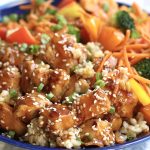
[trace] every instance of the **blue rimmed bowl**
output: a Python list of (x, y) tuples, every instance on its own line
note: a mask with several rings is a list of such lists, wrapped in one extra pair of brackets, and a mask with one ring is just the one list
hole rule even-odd
[[(4, 142), (5, 143), (9, 143), (7, 144), (13, 145), (17, 147), (33, 150), (57, 150), (59, 149), (64, 150), (64, 148), (53, 148), (38, 146), (33, 145), (19, 141), (17, 141), (13, 139), (7, 138), (9, 137), (5, 137), (1, 135), (0, 136), (0, 141)], [(106, 150), (116, 150), (120, 149), (129, 148), (130, 146), (134, 146), (138, 144), (142, 144), (144, 142), (149, 140), (150, 142), (150, 135), (146, 135), (148, 136), (141, 137), (137, 139), (127, 142), (123, 144), (117, 144), (113, 146), (109, 146), (101, 148), (87, 148), (85, 149), (99, 150), (97, 149)], [(11, 13), (14, 13), (23, 14), (27, 12), (19, 9), (19, 5), (15, 6), (13, 5), (7, 6), (9, 5), (5, 5), (2, 7), (0, 7), (0, 22), (2, 18), (5, 15), (7, 15)], [(53, 4), (55, 5), (59, 3), (60, 0), (54, 0)], [(126, 5), (124, 4), (118, 4), (121, 5)]]

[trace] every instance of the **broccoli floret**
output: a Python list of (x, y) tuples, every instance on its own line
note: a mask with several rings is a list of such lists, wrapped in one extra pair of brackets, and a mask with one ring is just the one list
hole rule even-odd
[(133, 18), (131, 18), (128, 12), (124, 11), (118, 11), (115, 15), (115, 23), (117, 27), (118, 27), (125, 32), (127, 29), (133, 30), (134, 28), (135, 30), (135, 26)]
[(142, 76), (148, 79), (150, 79), (150, 59), (144, 59), (140, 61), (134, 66), (137, 72)]

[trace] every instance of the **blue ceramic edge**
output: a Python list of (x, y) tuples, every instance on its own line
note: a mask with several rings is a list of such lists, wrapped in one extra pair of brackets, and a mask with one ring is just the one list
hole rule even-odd
[[(5, 137), (1, 135), (0, 136), (0, 141), (13, 145), (17, 147), (33, 150), (56, 150), (60, 149), (61, 150), (66, 150), (63, 148), (54, 148), (38, 146), (30, 144), (23, 142), (8, 138), (9, 137)], [(141, 137), (132, 141), (124, 143), (125, 144), (117, 144), (113, 146), (98, 148), (100, 147), (96, 148), (87, 148), (85, 149), (99, 150), (97, 149), (106, 150), (115, 150), (119, 149), (126, 148), (135, 144), (138, 144), (145, 141), (150, 140), (150, 135), (146, 135), (148, 136)], [(19, 10), (19, 6), (15, 6), (15, 7), (5, 9), (1, 8), (0, 13), (0, 20), (1, 22), (1, 18), (5, 15), (7, 15), (13, 12), (16, 13), (22, 14), (26, 12), (26, 11)], [(59, 3), (60, 0), (55, 0), (53, 4), (55, 5)], [(125, 5), (127, 4), (121, 3), (118, 4), (121, 5)]]

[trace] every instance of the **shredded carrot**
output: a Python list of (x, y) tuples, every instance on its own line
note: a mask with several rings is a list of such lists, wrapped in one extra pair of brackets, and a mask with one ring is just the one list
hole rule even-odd
[[(150, 53), (127, 53), (127, 56), (130, 57), (134, 57), (147, 58), (145, 57), (150, 58)], [(113, 56), (118, 57), (120, 58), (122, 55), (122, 53), (120, 52), (115, 52), (114, 51)]]
[(126, 46), (126, 44), (128, 41), (130, 37), (131, 32), (132, 31), (128, 30), (126, 31), (126, 35), (124, 39), (121, 43), (121, 44), (118, 45), (116, 49), (116, 50), (121, 49), (125, 44)]
[(30, 10), (32, 7), (32, 5), (21, 5), (19, 8), (22, 10)]
[(132, 6), (133, 7), (135, 11), (137, 16), (142, 17), (143, 16), (143, 12), (141, 8), (140, 9), (139, 5), (136, 5), (138, 4), (134, 2)]
[(149, 80), (138, 75), (132, 74), (129, 76), (137, 80), (142, 83), (145, 83), (150, 85), (150, 80)]
[(134, 65), (138, 62), (144, 58), (142, 57), (136, 57), (130, 61), (131, 65)]
[(100, 66), (98, 67), (97, 72), (101, 72), (103, 68), (104, 64), (112, 54), (113, 53), (109, 53), (107, 54), (106, 54), (102, 61), (101, 63), (100, 61)]
[(128, 59), (128, 57), (126, 49), (125, 50), (124, 48), (123, 53), (125, 64), (128, 69), (130, 73), (133, 73), (130, 63)]

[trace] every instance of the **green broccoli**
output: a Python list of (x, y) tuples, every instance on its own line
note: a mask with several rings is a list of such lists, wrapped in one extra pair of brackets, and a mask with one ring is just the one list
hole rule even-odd
[(131, 29), (135, 29), (135, 26), (133, 18), (131, 18), (129, 14), (127, 13), (129, 12), (123, 11), (119, 11), (115, 14), (116, 16), (116, 23), (117, 27), (118, 27), (124, 31), (124, 32), (128, 29), (133, 30)]
[(142, 76), (148, 79), (150, 79), (150, 59), (144, 59), (140, 61), (134, 66), (137, 72)]
[(125, 33), (127, 29), (130, 29), (131, 31), (131, 38), (135, 38), (135, 39), (140, 37), (140, 33), (136, 30), (135, 24), (133, 19), (129, 14), (127, 11), (119, 11), (113, 15), (111, 20), (111, 24), (119, 28)]

